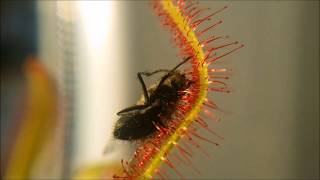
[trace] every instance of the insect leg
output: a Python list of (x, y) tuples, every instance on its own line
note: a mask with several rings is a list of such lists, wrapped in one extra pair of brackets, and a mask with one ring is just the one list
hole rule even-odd
[(117, 113), (117, 115), (119, 115), (132, 111), (146, 108), (147, 107), (149, 106), (147, 105), (135, 105), (130, 107), (129, 107), (122, 110)]
[(149, 100), (149, 97), (147, 89), (144, 81), (142, 77), (142, 75), (144, 75), (148, 77), (154, 74), (161, 72), (170, 72), (170, 70), (160, 69), (158, 70), (157, 70), (153, 72), (138, 72), (138, 74), (137, 75), (142, 87), (145, 99), (148, 104)]
[(143, 80), (142, 75), (139, 71), (137, 75), (142, 87), (143, 92), (145, 100), (145, 102), (147, 102), (148, 104), (149, 100), (149, 97), (146, 86)]
[(146, 71), (144, 72), (140, 72), (141, 74), (146, 76), (147, 77), (148, 77), (160, 72), (170, 72), (170, 70), (162, 69), (158, 69), (160, 70), (156, 70), (153, 72), (146, 72)]
[(159, 83), (158, 87), (160, 87), (168, 77), (170, 77), (171, 74), (178, 68), (183, 64), (186, 63), (190, 58), (191, 60), (191, 56), (190, 56), (186, 58), (180, 63), (171, 70), (163, 77), (162, 78), (160, 82)]

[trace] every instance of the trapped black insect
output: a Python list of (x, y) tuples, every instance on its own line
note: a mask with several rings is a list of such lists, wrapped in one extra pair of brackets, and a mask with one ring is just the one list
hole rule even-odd
[[(136, 140), (141, 139), (147, 137), (152, 134), (157, 130), (156, 125), (163, 127), (167, 126), (166, 125), (166, 121), (170, 118), (173, 113), (175, 109), (176, 104), (180, 97), (184, 95), (183, 91), (185, 91), (191, 85), (192, 81), (187, 78), (185, 74), (177, 70), (180, 66), (188, 61), (191, 57), (186, 58), (180, 63), (171, 70), (164, 70), (160, 69), (153, 72), (139, 72), (137, 75), (142, 87), (143, 93), (143, 100), (136, 105), (126, 108), (122, 110), (117, 113), (120, 117), (118, 121), (116, 122), (113, 134), (116, 139), (127, 140)], [(147, 77), (155, 74), (161, 72), (166, 72), (166, 74), (161, 78), (159, 82), (151, 86), (147, 89), (142, 77), (142, 75)]]

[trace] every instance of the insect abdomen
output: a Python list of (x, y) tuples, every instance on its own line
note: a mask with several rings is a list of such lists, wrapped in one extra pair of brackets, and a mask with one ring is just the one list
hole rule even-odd
[(140, 139), (146, 137), (156, 131), (156, 129), (154, 125), (153, 124), (152, 118), (154, 118), (157, 116), (153, 116), (149, 113), (141, 113), (143, 114), (127, 115), (121, 116), (119, 120), (117, 122), (113, 133), (115, 138), (125, 140), (135, 140)]

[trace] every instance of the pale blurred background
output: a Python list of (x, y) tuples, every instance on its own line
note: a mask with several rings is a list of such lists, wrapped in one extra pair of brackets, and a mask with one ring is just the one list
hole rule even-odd
[[(6, 159), (6, 146), (10, 140), (10, 124), (14, 123), (14, 116), (19, 100), (16, 95), (23, 93), (24, 81), (20, 68), (27, 54), (37, 54), (56, 80), (59, 88), (66, 99), (68, 111), (63, 117), (66, 122), (61, 128), (64, 133), (63, 155), (56, 155), (63, 159), (60, 163), (62, 170), (47, 175), (54, 178), (69, 175), (81, 168), (105, 161), (118, 162), (122, 157), (126, 157), (130, 148), (130, 144), (117, 142), (109, 147), (108, 153), (102, 154), (107, 144), (113, 143), (111, 136), (112, 127), (117, 118), (115, 114), (118, 110), (135, 103), (141, 94), (141, 88), (136, 78), (136, 73), (140, 71), (174, 67), (177, 62), (178, 49), (170, 41), (170, 33), (161, 26), (148, 1), (107, 1), (91, 2), (61, 1), (17, 2), (1, 1), (1, 48), (11, 52), (1, 56), (1, 159)], [(226, 58), (220, 66), (232, 67), (233, 73), (232, 78), (229, 83), (235, 91), (231, 94), (214, 93), (209, 96), (219, 105), (230, 113), (221, 114), (223, 120), (219, 123), (209, 123), (225, 139), (218, 148), (204, 142), (203, 145), (214, 158), (208, 159), (200, 153), (195, 153), (193, 163), (202, 171), (200, 176), (193, 173), (187, 168), (180, 168), (183, 174), (190, 179), (319, 179), (319, 1), (294, 1), (199, 1), (204, 6), (216, 10), (228, 4), (228, 10), (216, 17), (224, 20), (223, 25), (216, 29), (213, 33), (230, 35), (232, 39), (245, 43), (245, 48)], [(17, 52), (12, 49), (20, 50), (20, 56), (16, 57)], [(208, 138), (216, 138), (203, 132)], [(23, 40), (18, 43), (16, 36)], [(16, 59), (14, 64), (10, 59)], [(179, 178), (173, 174), (172, 178)], [(7, 37), (12, 37), (10, 42)]]

